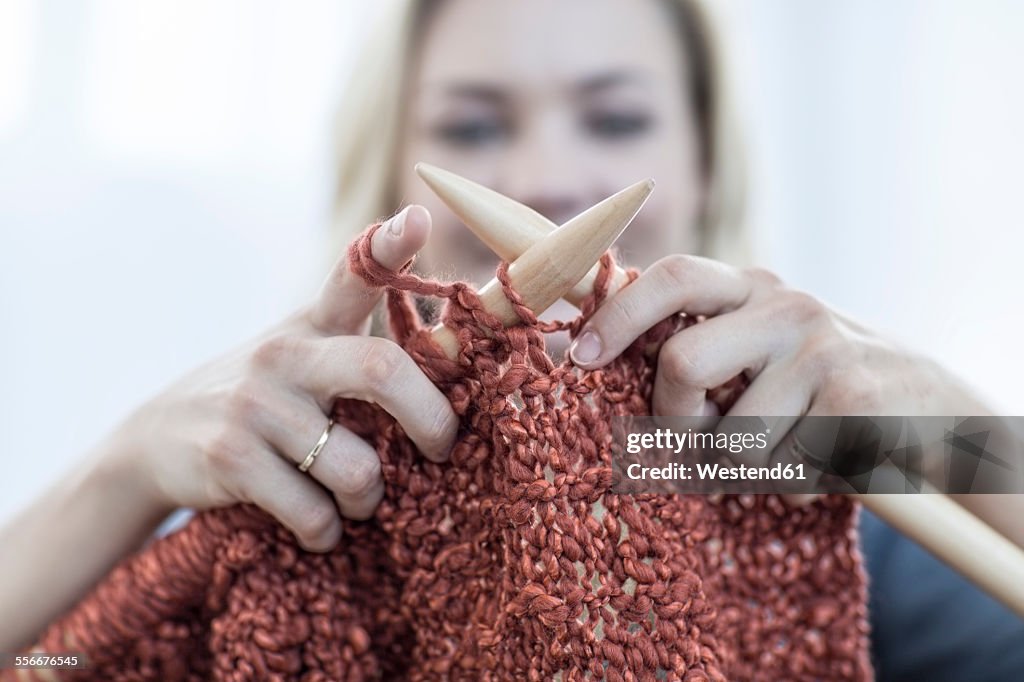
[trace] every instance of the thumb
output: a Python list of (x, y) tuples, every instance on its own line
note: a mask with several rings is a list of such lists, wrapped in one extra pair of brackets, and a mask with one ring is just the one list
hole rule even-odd
[[(312, 323), (321, 331), (327, 334), (356, 334), (363, 333), (366, 321), (382, 295), (381, 288), (368, 286), (364, 280), (350, 269), (346, 251), (327, 278), (319, 293), (311, 315)], [(410, 205), (389, 219), (371, 237), (371, 254), (376, 261), (385, 267), (397, 271), (425, 245), (431, 229), (431, 216), (425, 208), (419, 205)]]

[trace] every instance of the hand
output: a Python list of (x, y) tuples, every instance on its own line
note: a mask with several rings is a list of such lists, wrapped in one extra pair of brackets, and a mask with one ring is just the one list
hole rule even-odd
[[(325, 447), (306, 474), (296, 468), (321, 436), (336, 397), (354, 398), (376, 403), (395, 417), (422, 452), (433, 461), (444, 462), (455, 437), (458, 422), (448, 401), (400, 347), (385, 339), (367, 336), (370, 315), (381, 294), (349, 270), (344, 255), (327, 279), (316, 301), (250, 344), (196, 370), (139, 409), (113, 435), (108, 450), (166, 509), (182, 506), (206, 508), (247, 501), (262, 507), (295, 533), (303, 547), (324, 552), (337, 544), (343, 530), (339, 514), (355, 519), (369, 518), (383, 495), (380, 461), (372, 446), (336, 423)], [(430, 214), (422, 207), (411, 205), (375, 233), (371, 245), (374, 257), (384, 266), (398, 270), (425, 244), (431, 228)]]
[[(719, 408), (708, 399), (708, 391), (743, 372), (751, 383), (726, 416), (799, 417), (807, 415), (985, 415), (989, 412), (953, 377), (933, 362), (886, 341), (807, 294), (784, 286), (776, 276), (762, 269), (741, 270), (706, 258), (675, 254), (658, 261), (607, 301), (593, 316), (569, 350), (574, 363), (589, 370), (605, 365), (657, 322), (678, 312), (710, 317), (668, 338), (658, 353), (652, 410), (658, 415), (717, 417)], [(800, 419), (789, 419), (782, 428), (772, 428), (768, 441), (769, 462), (798, 463), (793, 447)]]

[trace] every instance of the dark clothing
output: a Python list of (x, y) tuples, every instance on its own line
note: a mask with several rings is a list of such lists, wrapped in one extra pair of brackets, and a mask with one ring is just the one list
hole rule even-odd
[[(878, 682), (912, 681), (945, 682), (1024, 682), (1024, 621), (913, 542), (904, 537), (868, 511), (861, 514), (862, 543), (868, 571), (873, 655)], [(1024, 590), (1024, 576), (1020, 576), (1021, 586)]]

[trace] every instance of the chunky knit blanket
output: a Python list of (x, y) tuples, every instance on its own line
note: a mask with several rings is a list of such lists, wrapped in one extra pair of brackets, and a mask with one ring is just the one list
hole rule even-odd
[[(803, 508), (790, 508), (776, 496), (617, 495), (611, 492), (610, 416), (649, 414), (655, 362), (644, 349), (694, 321), (684, 315), (662, 322), (607, 368), (590, 372), (548, 358), (543, 334), (559, 328), (575, 334), (607, 293), (612, 256), (605, 255), (594, 294), (576, 321), (543, 324), (522, 304), (501, 265), (498, 275), (524, 323), (505, 330), (466, 283), (441, 283), (383, 269), (368, 254), (373, 225), (350, 248), (350, 264), (367, 281), (386, 288), (391, 333), (448, 396), (464, 427), (449, 462), (437, 465), (420, 456), (394, 419), (372, 404), (343, 400), (336, 407), (338, 421), (373, 444), (383, 464), (386, 494), (371, 521), (348, 522), (341, 546), (329, 554), (306, 553), (289, 532), (261, 510), (245, 505), (198, 513), (184, 528), (126, 559), (79, 605), (48, 627), (39, 642), (45, 652), (83, 651), (92, 660), (89, 670), (60, 671), (60, 679), (135, 680), (561, 680), (869, 680), (873, 676), (868, 653), (865, 581), (857, 544), (855, 504), (843, 497), (826, 497)], [(433, 343), (411, 295), (449, 299), (441, 319), (457, 331), (462, 353), (452, 361)], [(735, 399), (735, 384), (714, 395), (723, 410)]]

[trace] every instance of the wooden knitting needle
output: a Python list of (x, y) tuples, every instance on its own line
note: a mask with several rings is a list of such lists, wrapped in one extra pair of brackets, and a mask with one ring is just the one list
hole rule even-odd
[[(534, 210), (491, 189), (433, 165), (421, 162), (415, 165), (415, 170), (436, 195), (460, 218), (469, 229), (503, 260), (512, 262), (539, 240), (557, 228), (555, 224)], [(578, 307), (581, 301), (592, 292), (599, 266), (595, 265), (562, 297)], [(625, 271), (617, 265), (610, 282), (609, 296), (628, 282)]]
[[(590, 208), (538, 240), (533, 239), (513, 258), (508, 270), (509, 280), (527, 307), (537, 313), (543, 312), (579, 282), (625, 229), (647, 199), (654, 186), (653, 180), (645, 180), (626, 188)], [(520, 319), (502, 291), (501, 283), (495, 278), (477, 292), (485, 309), (497, 316), (506, 327), (519, 323)], [(448, 327), (439, 324), (432, 331), (432, 336), (450, 358), (457, 358), (459, 346), (455, 333)], [(509, 218), (497, 217), (490, 225), (496, 231), (517, 232), (517, 224)]]
[(1024, 618), (1024, 550), (944, 494), (854, 494), (853, 496), (903, 534), (913, 539), (978, 586)]
[[(937, 494), (883, 495), (857, 494), (853, 496), (899, 531), (909, 537), (1024, 618), (1024, 550), (946, 496)], [(528, 249), (551, 228), (551, 222), (531, 209), (503, 195), (444, 170), (421, 163), (415, 169), (432, 189), (474, 233), (504, 260), (512, 260)], [(589, 289), (580, 291), (583, 285), (592, 286), (593, 272), (571, 292), (577, 302), (589, 294)], [(621, 282), (625, 282), (624, 272), (620, 270)], [(559, 253), (573, 254), (568, 250)]]

